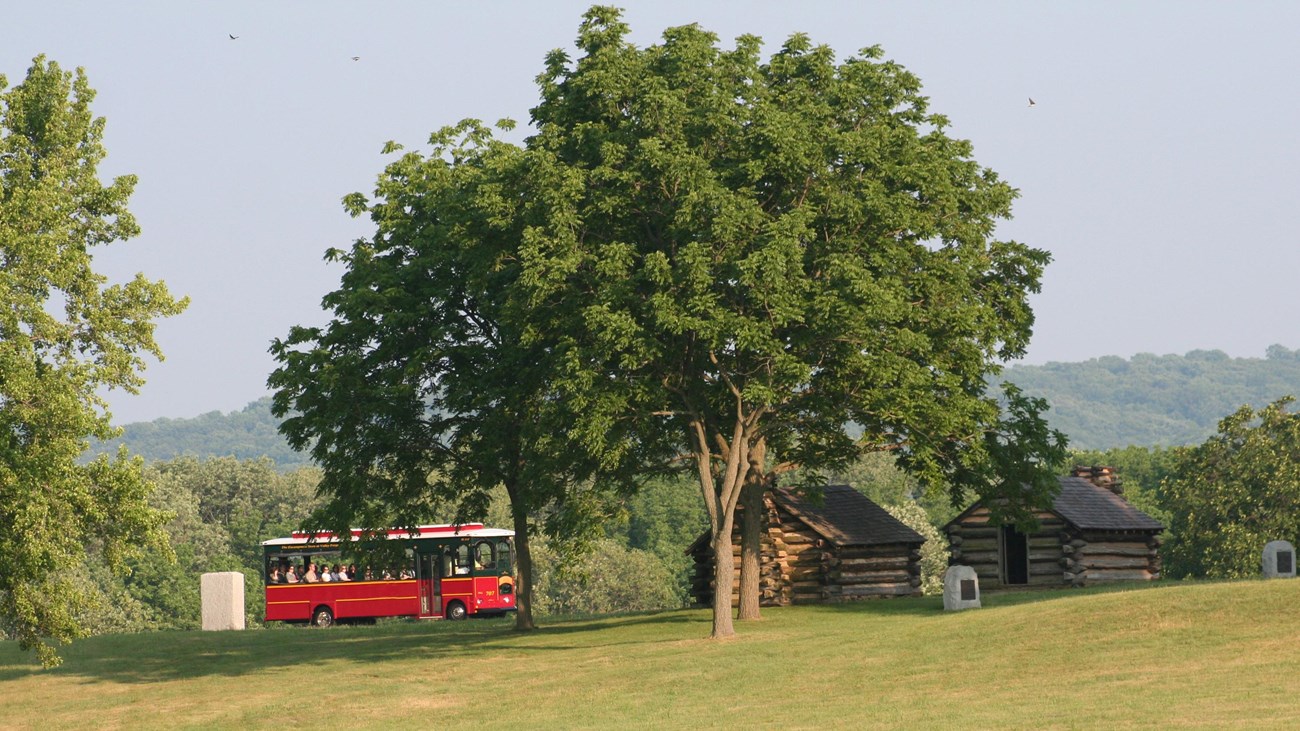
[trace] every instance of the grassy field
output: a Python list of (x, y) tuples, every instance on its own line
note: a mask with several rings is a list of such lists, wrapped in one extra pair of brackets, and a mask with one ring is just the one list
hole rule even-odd
[(404, 726), (519, 729), (542, 728), (1080, 728), (1292, 728), (1300, 726), (1300, 580), (1158, 586), (1124, 591), (1033, 592), (986, 595), (983, 610), (944, 614), (937, 598), (867, 602), (834, 606), (767, 609), (761, 622), (738, 624), (738, 638), (723, 642), (708, 641), (708, 612), (688, 611), (553, 623), (533, 634), (514, 633), (509, 620), (422, 623), (398, 622), (375, 626), (212, 633), (165, 633), (91, 638), (66, 648), (63, 668), (41, 671), (11, 643), (0, 643), (0, 728), (340, 728)]

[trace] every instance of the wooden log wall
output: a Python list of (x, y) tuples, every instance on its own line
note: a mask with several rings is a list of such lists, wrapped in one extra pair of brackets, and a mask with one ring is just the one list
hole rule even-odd
[(849, 600), (877, 597), (911, 596), (920, 594), (920, 547), (908, 544), (884, 544), (872, 546), (845, 546), (824, 559), (824, 569), (827, 580), (826, 584), (830, 600)]
[[(779, 507), (770, 497), (765, 498), (766, 528), (761, 537), (760, 605), (767, 606), (844, 601), (867, 598), (920, 595), (920, 547), (906, 544), (836, 547), (824, 539), (799, 519)], [(714, 588), (711, 546), (705, 540), (694, 552), (695, 569), (692, 594), (698, 606), (711, 606)], [(733, 553), (736, 569), (732, 586), (733, 604), (738, 602), (740, 562), (739, 515), (733, 537)]]
[[(965, 516), (961, 522), (948, 527), (949, 553), (949, 565), (967, 565), (975, 570), (982, 589), (995, 589), (1003, 586), (1000, 554), (1000, 527), (991, 523), (988, 509), (980, 507)], [(1037, 530), (1027, 536), (1028, 560), (1028, 586), (1059, 586), (1064, 582), (1063, 553), (1059, 535), (1066, 525), (1057, 515), (1047, 511), (1040, 511), (1035, 516), (1039, 522)]]
[(1159, 550), (1162, 540), (1159, 535), (1144, 532), (1122, 533), (1108, 533), (1089, 531), (1065, 530), (1061, 534), (1063, 556), (1061, 560), (1065, 581), (1075, 586), (1079, 586), (1114, 581), (1147, 581), (1160, 579), (1162, 565)]

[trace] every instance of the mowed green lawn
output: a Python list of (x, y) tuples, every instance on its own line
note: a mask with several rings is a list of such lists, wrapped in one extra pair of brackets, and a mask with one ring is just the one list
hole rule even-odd
[(709, 641), (709, 613), (692, 611), (556, 622), (533, 634), (514, 633), (510, 620), (387, 623), (377, 626), (211, 633), (163, 633), (93, 638), (65, 648), (65, 666), (42, 672), (12, 643), (0, 643), (0, 728), (336, 728), (379, 727), (537, 728), (1155, 728), (1300, 728), (1300, 580), (1208, 584), (1173, 584), (1129, 590), (1029, 592), (986, 595), (984, 609), (945, 614), (937, 598), (765, 610), (762, 622), (739, 624), (735, 640)]

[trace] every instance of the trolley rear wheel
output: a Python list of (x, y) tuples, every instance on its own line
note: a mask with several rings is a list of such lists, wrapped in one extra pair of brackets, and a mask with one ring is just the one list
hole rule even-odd
[(328, 606), (319, 606), (314, 612), (311, 622), (313, 626), (320, 627), (331, 627), (334, 623), (334, 615)]

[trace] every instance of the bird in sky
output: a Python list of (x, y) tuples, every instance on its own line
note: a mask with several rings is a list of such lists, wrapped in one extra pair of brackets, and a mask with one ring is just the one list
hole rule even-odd
[(355, 61), (359, 61), (360, 57), (358, 56), (353, 56), (352, 55), (351, 60)]
[(1031, 107), (1035, 107), (1036, 105), (1035, 101), (1034, 101), (1031, 96), (1028, 100), (1028, 106)]
[(228, 34), (230, 39), (233, 40), (235, 40), (239, 38), (240, 37), (233, 34)]

